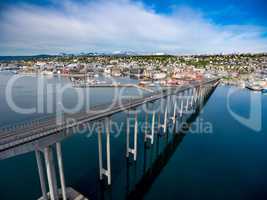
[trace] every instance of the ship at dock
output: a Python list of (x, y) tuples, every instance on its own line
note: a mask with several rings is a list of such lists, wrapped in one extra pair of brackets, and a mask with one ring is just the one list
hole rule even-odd
[(246, 84), (246, 88), (254, 91), (258, 91), (263, 93), (267, 93), (267, 81), (252, 81), (254, 82), (249, 82)]

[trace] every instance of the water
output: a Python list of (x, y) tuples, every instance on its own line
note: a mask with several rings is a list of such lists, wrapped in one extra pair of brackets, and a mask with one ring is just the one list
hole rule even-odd
[[(98, 165), (97, 136), (94, 134), (88, 138), (85, 134), (78, 134), (64, 141), (62, 146), (66, 183), (91, 199), (123, 199), (127, 198), (162, 199), (244, 199), (266, 199), (267, 195), (267, 159), (265, 155), (267, 151), (266, 119), (267, 107), (266, 102), (267, 96), (261, 96), (262, 102), (262, 130), (258, 132), (246, 127), (234, 119), (227, 109), (226, 102), (226, 95), (230, 87), (220, 86), (213, 94), (203, 110), (196, 120), (205, 123), (204, 128), (193, 128), (185, 136), (181, 135), (175, 136), (171, 134), (167, 137), (156, 137), (154, 145), (146, 148), (143, 141), (143, 134), (139, 134), (138, 143), (138, 159), (136, 163), (126, 161), (125, 156), (125, 134), (121, 134), (117, 137), (112, 133), (111, 144), (112, 187), (107, 187), (98, 181)], [(30, 153), (5, 160), (0, 161), (0, 200), (6, 200), (37, 199), (41, 194), (38, 173), (34, 153)], [(14, 93), (16, 103), (24, 107), (36, 106), (36, 78), (25, 77), (16, 85)], [(9, 109), (5, 101), (4, 90), (7, 82), (12, 76), (0, 75), (0, 124), (2, 125), (41, 116), (40, 114), (18, 115)], [(249, 96), (251, 92), (247, 90), (240, 90), (231, 97), (230, 106), (234, 112), (244, 116), (249, 116)], [(104, 103), (116, 97), (113, 89), (90, 89), (90, 105)], [(65, 92), (64, 104), (70, 107), (74, 105), (77, 100), (74, 89)], [(126, 113), (120, 113), (112, 117), (113, 122), (125, 122)], [(51, 78), (45, 83), (68, 83), (68, 79), (60, 78)], [(205, 133), (205, 128), (210, 122), (213, 131)], [(133, 89), (124, 95), (138, 94)], [(144, 115), (140, 115), (139, 120), (144, 121)], [(105, 138), (102, 143), (105, 144)]]

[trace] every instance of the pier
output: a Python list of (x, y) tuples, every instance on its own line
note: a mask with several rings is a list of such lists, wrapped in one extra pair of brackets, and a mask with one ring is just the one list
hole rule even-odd
[[(160, 129), (163, 135), (167, 133), (169, 124), (175, 124), (178, 118), (181, 118), (191, 110), (198, 111), (216, 88), (219, 82), (219, 79), (211, 79), (195, 83), (177, 88), (167, 88), (161, 91), (153, 92), (147, 94), (142, 97), (133, 99), (124, 99), (119, 102), (115, 102), (111, 108), (109, 104), (95, 106), (88, 111), (81, 112), (73, 114), (63, 113), (61, 122), (57, 122), (57, 116), (52, 116), (45, 118), (33, 120), (0, 128), (0, 160), (15, 156), (31, 152), (35, 152), (36, 162), (37, 163), (42, 195), (41, 199), (45, 200), (74, 199), (88, 199), (77, 191), (65, 185), (65, 181), (64, 166), (62, 156), (61, 141), (75, 134), (73, 131), (68, 131), (87, 123), (92, 123), (97, 122), (101, 125), (98, 128), (98, 151), (99, 173), (99, 180), (106, 179), (108, 185), (112, 185), (112, 173), (111, 175), (112, 162), (110, 158), (110, 152), (113, 148), (110, 144), (110, 123), (114, 114), (121, 112), (128, 112), (128, 117), (126, 118), (127, 126), (125, 131), (126, 135), (126, 147), (124, 156), (136, 162), (138, 155), (137, 135), (138, 133), (138, 113), (136, 111), (138, 107), (144, 105), (153, 107), (155, 101), (162, 99), (165, 101), (163, 119), (161, 119), (160, 113), (152, 112), (152, 114), (147, 114), (146, 119), (148, 125), (151, 131), (146, 132), (144, 140), (152, 145), (154, 142), (154, 138)], [(103, 144), (102, 137), (106, 137), (105, 144), (107, 150), (103, 153)], [(130, 127), (130, 114), (133, 115), (134, 125)], [(174, 101), (174, 104), (170, 104), (170, 98), (178, 99), (179, 96), (180, 101)], [(154, 125), (157, 118), (158, 126)], [(56, 172), (55, 162), (58, 167)], [(133, 132), (129, 129), (133, 126)], [(133, 141), (131, 146), (130, 143), (131, 139)], [(67, 119), (72, 119), (71, 123)], [(107, 158), (104, 161), (103, 157)]]

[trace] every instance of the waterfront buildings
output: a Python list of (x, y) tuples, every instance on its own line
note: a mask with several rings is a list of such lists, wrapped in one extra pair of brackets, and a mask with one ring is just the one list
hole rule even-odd
[(205, 77), (209, 78), (210, 77), (218, 76), (222, 78), (222, 82), (226, 84), (232, 84), (244, 87), (245, 85), (267, 80), (267, 54), (232, 54), (228, 55), (203, 55), (181, 56), (160, 55), (134, 56), (125, 55), (115, 56), (102, 56), (82, 55), (76, 56), (72, 55), (50, 56), (45, 57), (20, 60), (6, 61), (2, 61), (1, 66), (2, 70), (9, 69), (15, 69), (20, 73), (49, 74), (59, 74), (67, 76), (94, 76), (94, 74), (102, 73), (103, 75), (110, 76), (129, 76), (136, 79), (153, 80), (163, 80), (163, 82), (168, 81), (169, 84), (177, 84), (179, 79), (188, 80), (199, 80)]

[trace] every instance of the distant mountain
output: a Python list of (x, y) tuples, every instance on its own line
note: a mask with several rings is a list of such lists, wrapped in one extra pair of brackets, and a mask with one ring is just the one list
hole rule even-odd
[(51, 55), (35, 55), (33, 56), (0, 56), (0, 61), (15, 61), (26, 60), (39, 59), (53, 57), (55, 56)]
[(52, 57), (63, 56), (61, 57), (68, 56), (133, 56), (152, 55), (167, 55), (167, 54), (159, 52), (160, 53), (139, 53), (132, 51), (115, 51), (110, 53), (92, 52), (83, 52), (75, 54), (71, 53), (66, 53), (62, 52), (57, 55), (50, 55), (46, 54), (29, 56), (0, 56), (0, 62), (3, 61), (17, 61), (39, 59), (43, 59)]
[(116, 52), (112, 52), (111, 55), (119, 55), (123, 56), (123, 55), (127, 56), (136, 55), (142, 55), (133, 51), (114, 51)]

